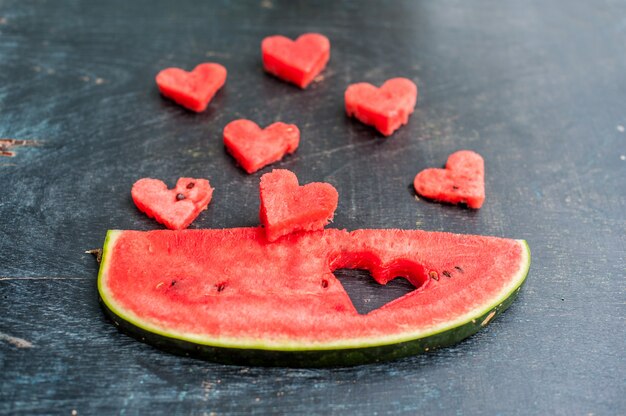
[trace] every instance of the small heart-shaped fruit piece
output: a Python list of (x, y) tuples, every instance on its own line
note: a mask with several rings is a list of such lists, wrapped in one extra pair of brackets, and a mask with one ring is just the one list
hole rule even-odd
[(188, 227), (201, 211), (206, 209), (211, 200), (213, 191), (208, 180), (204, 179), (184, 178), (179, 179), (174, 189), (168, 189), (165, 183), (158, 179), (144, 178), (139, 180), (133, 185), (131, 193), (134, 202), (138, 209), (165, 226), (170, 229), (179, 230)]
[(226, 69), (221, 65), (214, 63), (203, 63), (195, 67), (193, 71), (188, 72), (178, 68), (168, 68), (160, 71), (156, 77), (156, 82), (159, 89), (162, 94), (184, 107), (192, 111), (199, 112), (204, 111), (216, 92), (224, 85), (227, 75)]
[(272, 172), (262, 175), (260, 183), (260, 219), (265, 228), (267, 241), (275, 241), (280, 237), (298, 231), (310, 231), (321, 230), (332, 219), (338, 203), (338, 194), (335, 188), (327, 183), (312, 183), (299, 187), (297, 176), (289, 170), (273, 170)]
[(480, 155), (472, 151), (463, 150), (456, 152), (449, 156), (445, 169), (429, 168), (418, 173), (414, 180), (414, 187), (417, 193), (427, 198), (456, 204), (465, 203), (469, 208), (479, 209), (482, 205), (485, 198), (484, 175), (484, 160)]
[(384, 135), (388, 136), (403, 125), (408, 123), (409, 116), (413, 113), (417, 101), (418, 91), (416, 84), (405, 78), (394, 78), (387, 81), (379, 88), (367, 83), (359, 83), (350, 85), (345, 92), (345, 105), (348, 116), (353, 116), (365, 124), (373, 126)]
[(325, 36), (315, 33), (308, 33), (300, 36), (294, 41), (283, 36), (274, 36), (266, 37), (262, 42), (262, 57), (265, 70), (279, 78), (296, 85), (303, 89), (307, 87), (313, 80), (325, 67), (330, 57), (330, 42)]
[(224, 129), (223, 134), (224, 144), (229, 152), (247, 173), (253, 173), (267, 165), (275, 162), (281, 159), (287, 154), (293, 153), (299, 145), (300, 131), (296, 125), (277, 122), (263, 129), (251, 120), (241, 119), (230, 122)]

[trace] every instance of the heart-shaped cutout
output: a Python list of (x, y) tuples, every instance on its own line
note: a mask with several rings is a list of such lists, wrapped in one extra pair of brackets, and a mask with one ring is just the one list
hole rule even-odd
[(213, 191), (208, 180), (204, 179), (184, 178), (179, 179), (174, 189), (168, 189), (166, 184), (162, 180), (147, 178), (139, 179), (133, 186), (131, 193), (134, 202), (138, 209), (150, 217), (163, 224), (169, 229), (180, 230), (188, 227), (201, 211), (206, 209), (211, 200)]
[(214, 63), (203, 63), (195, 67), (193, 71), (189, 72), (179, 68), (168, 68), (160, 71), (156, 77), (156, 82), (160, 92), (180, 105), (192, 111), (199, 112), (204, 111), (215, 94), (225, 83), (227, 75), (226, 69), (221, 65)]
[(395, 278), (384, 284), (377, 282), (369, 271), (364, 269), (335, 269), (333, 273), (344, 289), (351, 301), (356, 311), (361, 315), (365, 315), (386, 305), (416, 290), (416, 287), (405, 278), (401, 277)]
[(449, 155), (445, 169), (429, 168), (418, 173), (414, 180), (414, 187), (417, 193), (427, 198), (455, 204), (464, 203), (470, 208), (479, 209), (482, 205), (485, 198), (484, 175), (484, 160), (480, 155), (472, 151), (462, 150)]
[(363, 123), (374, 127), (384, 135), (388, 136), (403, 125), (408, 123), (409, 116), (413, 113), (417, 102), (418, 90), (416, 84), (405, 78), (394, 78), (385, 82), (380, 88), (368, 83), (359, 83), (350, 85), (345, 92), (345, 105), (348, 116), (353, 116)]
[(260, 182), (260, 219), (265, 228), (266, 236), (269, 241), (274, 241), (283, 236), (298, 231), (311, 231), (320, 230), (332, 220), (338, 201), (338, 193), (334, 187), (327, 183), (311, 183), (299, 187), (298, 179), (292, 171), (279, 169), (263, 175)]
[(266, 37), (262, 42), (262, 57), (265, 70), (281, 79), (294, 84), (303, 89), (307, 87), (313, 80), (325, 67), (330, 57), (330, 42), (325, 36), (315, 33), (308, 33), (300, 36), (294, 41), (283, 36), (274, 36)]
[(298, 148), (300, 137), (300, 131), (296, 125), (277, 122), (263, 129), (250, 120), (240, 119), (230, 123), (224, 128), (223, 135), (224, 143), (228, 151), (236, 160), (241, 167), (248, 173), (253, 173), (267, 165), (280, 160), (287, 154), (293, 153)]

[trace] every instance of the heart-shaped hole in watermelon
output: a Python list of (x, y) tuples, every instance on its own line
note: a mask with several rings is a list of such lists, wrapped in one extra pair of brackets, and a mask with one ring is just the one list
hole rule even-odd
[(416, 287), (405, 278), (398, 276), (387, 283), (383, 285), (377, 282), (367, 269), (350, 269), (344, 268), (338, 269), (333, 272), (335, 276), (339, 281), (348, 295), (357, 312), (362, 315), (367, 314), (403, 296), (416, 290)]
[(330, 264), (332, 272), (343, 287), (357, 312), (362, 315), (368, 314), (420, 288), (430, 279), (423, 266), (413, 261), (398, 257), (385, 263), (371, 252), (342, 252), (333, 256)]

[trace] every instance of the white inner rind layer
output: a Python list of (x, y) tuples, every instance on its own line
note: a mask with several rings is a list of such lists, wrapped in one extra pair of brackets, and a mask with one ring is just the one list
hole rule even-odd
[(115, 247), (116, 241), (123, 231), (117, 230), (109, 230), (105, 240), (98, 278), (98, 288), (101, 299), (109, 310), (121, 319), (143, 330), (168, 338), (189, 342), (195, 344), (223, 348), (252, 349), (276, 351), (315, 351), (377, 347), (418, 340), (453, 330), (473, 321), (480, 325), (477, 320), (491, 311), (495, 311), (500, 305), (519, 290), (527, 275), (530, 265), (530, 249), (525, 240), (515, 240), (520, 246), (522, 253), (517, 271), (513, 274), (501, 291), (482, 306), (459, 316), (455, 319), (424, 329), (406, 331), (383, 336), (340, 339), (330, 342), (317, 342), (311, 341), (260, 339), (245, 338), (245, 334), (238, 338), (224, 337), (214, 337), (204, 334), (182, 332), (172, 328), (166, 328), (145, 320), (133, 312), (120, 306), (111, 295), (107, 283), (108, 271), (111, 261), (108, 253)]

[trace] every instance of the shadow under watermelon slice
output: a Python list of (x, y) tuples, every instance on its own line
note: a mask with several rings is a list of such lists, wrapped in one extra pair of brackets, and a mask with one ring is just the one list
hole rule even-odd
[[(122, 330), (153, 345), (175, 352), (227, 363), (259, 365), (306, 367), (353, 365), (393, 359), (452, 344), (472, 335), (510, 305), (524, 281), (530, 265), (530, 253), (525, 241), (491, 237), (408, 230), (357, 230), (352, 232), (334, 229), (289, 235), (273, 243), (266, 242), (263, 228), (235, 228), (229, 229), (134, 231), (108, 231), (98, 281), (98, 289), (104, 309)], [(378, 283), (384, 284), (398, 276), (406, 278), (417, 289), (367, 314), (359, 314), (333, 271), (347, 269), (367, 269)]]

